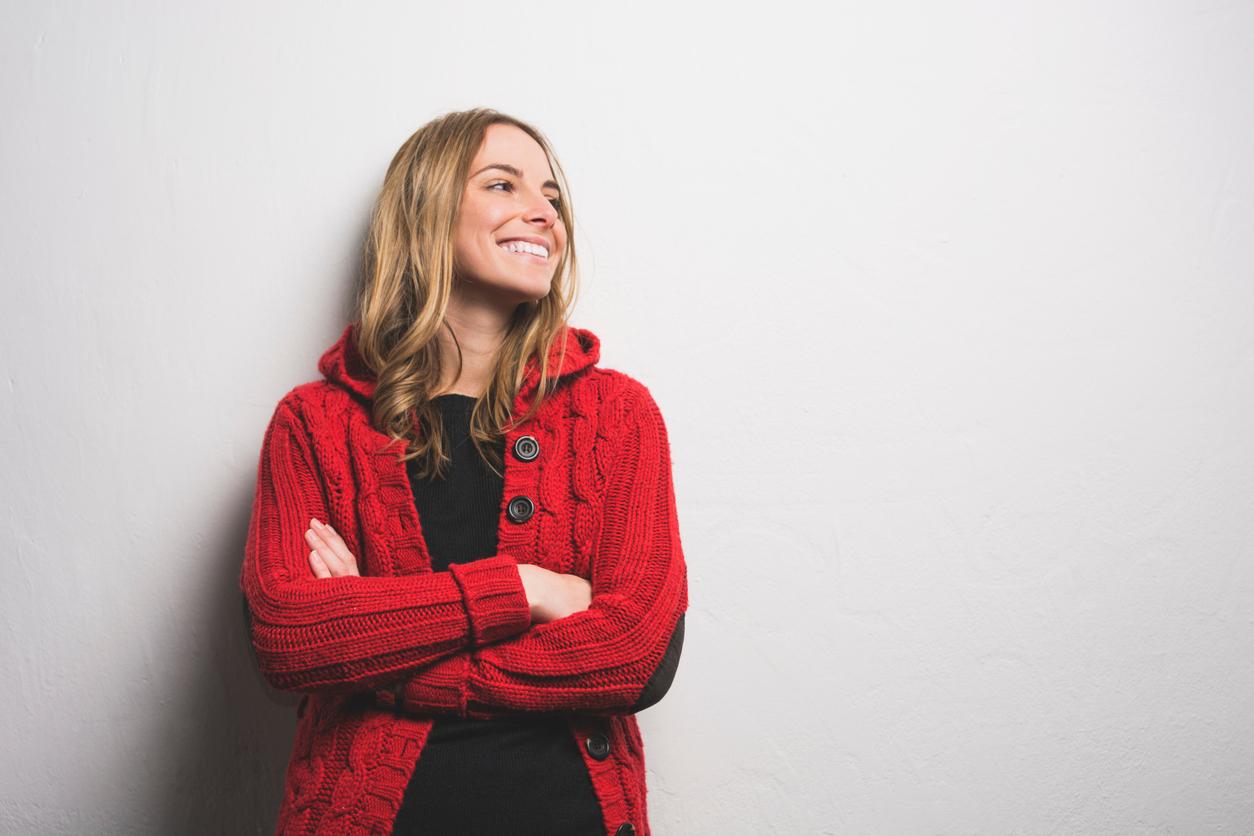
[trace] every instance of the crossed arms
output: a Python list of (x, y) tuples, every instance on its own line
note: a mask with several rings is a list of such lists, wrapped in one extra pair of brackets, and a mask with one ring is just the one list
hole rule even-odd
[(258, 666), (271, 685), (289, 691), (374, 692), (379, 702), (405, 712), (481, 717), (532, 712), (633, 713), (656, 703), (671, 685), (682, 646), (687, 595), (686, 569), (678, 529), (668, 441), (664, 421), (647, 389), (634, 383), (615, 439), (613, 464), (606, 481), (601, 526), (592, 561), (592, 599), (587, 609), (534, 627), (515, 559), (503, 554), (449, 567), (449, 571), (402, 576), (314, 578), (302, 534), (311, 518), (331, 518), (300, 408), (285, 397), (265, 434), (241, 580)]

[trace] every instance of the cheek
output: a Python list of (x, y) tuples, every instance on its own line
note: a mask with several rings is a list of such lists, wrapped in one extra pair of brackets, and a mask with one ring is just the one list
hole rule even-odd
[(465, 213), (460, 217), (455, 234), (456, 245), (459, 250), (473, 258), (489, 257), (496, 251), (495, 234), (498, 225), (497, 220), (485, 212), (472, 210)]
[(468, 197), (463, 199), (458, 219), (458, 229), (468, 238), (489, 235), (501, 221), (498, 211), (494, 211), (492, 206), (484, 203), (473, 197)]

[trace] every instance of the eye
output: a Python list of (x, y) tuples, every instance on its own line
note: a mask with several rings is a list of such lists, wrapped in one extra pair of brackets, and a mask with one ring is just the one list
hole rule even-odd
[[(506, 187), (506, 191), (512, 191), (514, 187), (510, 181), (502, 180), (498, 180), (488, 184), (487, 187), (490, 191), (498, 186), (502, 186)], [(549, 198), (550, 204), (556, 209), (560, 211), (562, 203), (561, 198)]]

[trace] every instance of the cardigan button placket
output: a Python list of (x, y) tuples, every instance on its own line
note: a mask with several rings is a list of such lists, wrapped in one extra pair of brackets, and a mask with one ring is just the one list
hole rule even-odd
[(511, 498), (507, 507), (507, 513), (508, 517), (512, 522), (519, 523), (525, 522), (533, 515), (535, 508), (534, 504), (530, 498), (521, 495)]
[(513, 449), (514, 456), (519, 460), (529, 462), (534, 460), (539, 454), (539, 442), (533, 435), (524, 435), (515, 440), (512, 450)]
[(598, 732), (593, 734), (586, 738), (585, 745), (590, 755), (597, 760), (604, 760), (610, 754), (610, 744), (609, 740), (605, 735)]

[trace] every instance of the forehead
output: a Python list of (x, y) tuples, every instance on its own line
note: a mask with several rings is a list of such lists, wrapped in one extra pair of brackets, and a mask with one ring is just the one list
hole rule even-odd
[[(553, 175), (543, 148), (528, 134), (515, 126), (506, 124), (492, 124), (486, 129), (484, 138), (471, 166), (471, 172), (476, 171), (483, 166), (494, 163), (504, 163), (511, 164), (521, 169), (530, 177), (548, 178)], [(501, 173), (497, 171), (488, 173)]]

